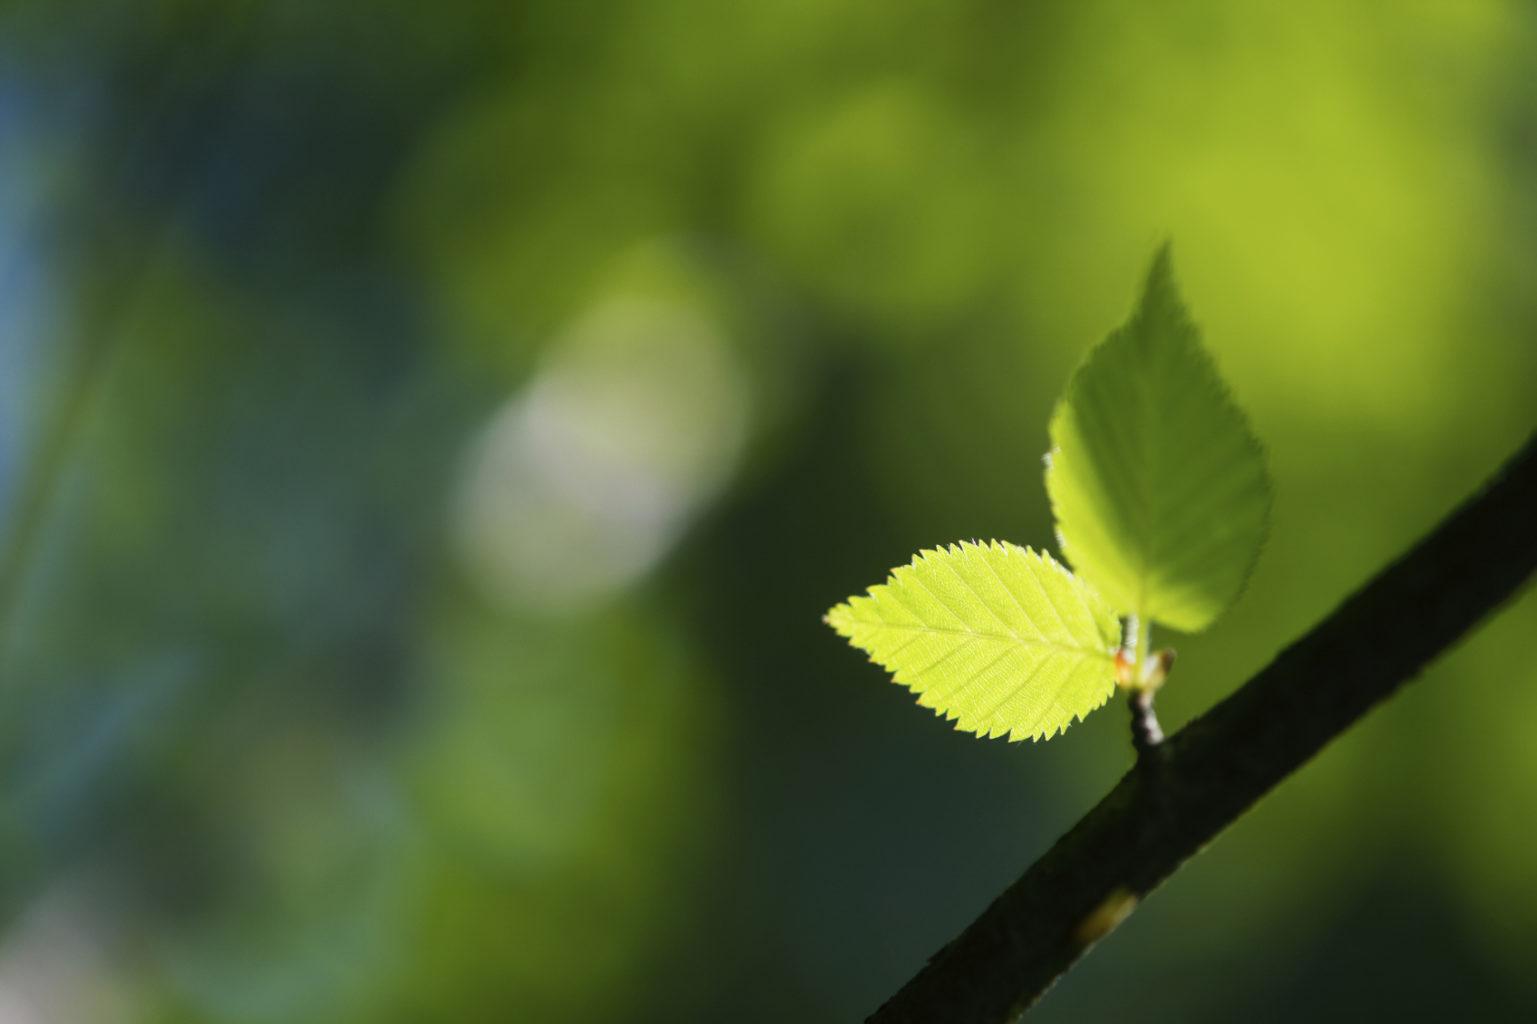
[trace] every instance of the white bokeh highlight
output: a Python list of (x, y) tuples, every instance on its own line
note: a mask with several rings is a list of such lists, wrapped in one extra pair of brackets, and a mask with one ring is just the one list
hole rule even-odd
[(468, 572), (498, 602), (559, 612), (576, 611), (600, 602), (635, 584), (671, 550), (692, 520), (724, 487), (741, 457), (751, 417), (749, 383), (720, 323), (701, 309), (682, 303), (631, 298), (606, 301), (586, 313), (554, 344), (529, 386), (499, 409), (471, 447), (456, 498), (454, 525), (456, 546)]

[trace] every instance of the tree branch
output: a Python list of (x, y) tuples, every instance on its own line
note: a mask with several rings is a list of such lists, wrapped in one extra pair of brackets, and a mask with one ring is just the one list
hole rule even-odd
[(1405, 555), (1390, 565), (1246, 684), (1160, 745), (1159, 763), (1131, 770), (1108, 795), (868, 1020), (873, 1024), (996, 1024), (1016, 1020), (1097, 940), (1110, 932), (1142, 899), (1270, 790), (1514, 595), (1537, 567), (1537, 437), (1536, 433), (1493, 480)]

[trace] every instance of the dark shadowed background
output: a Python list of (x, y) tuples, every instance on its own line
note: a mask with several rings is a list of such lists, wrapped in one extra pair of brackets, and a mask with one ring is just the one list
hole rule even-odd
[[(1270, 542), (1244, 599), (1206, 636), (1173, 638), (1181, 661), (1159, 707), (1175, 727), (1228, 692), (1466, 494), (1531, 428), (1537, 355), (1537, 9), (1518, 3), (1054, 3), (849, 0), (373, 3), (11, 0), (0, 22), (0, 1022), (843, 1022), (872, 1010), (1111, 785), (1131, 760), (1124, 712), (1113, 706), (1047, 745), (988, 743), (950, 730), (818, 622), (822, 611), (926, 546), (973, 537), (1053, 545), (1040, 468), (1050, 407), (1082, 352), (1124, 318), (1155, 245), (1170, 236), (1189, 305), (1268, 450), (1277, 496)], [(1537, 673), (1532, 666), (1537, 601), (1529, 594), (1270, 798), (1165, 888), (1046, 999), (1040, 1021), (1531, 1020), (1537, 1013)]]

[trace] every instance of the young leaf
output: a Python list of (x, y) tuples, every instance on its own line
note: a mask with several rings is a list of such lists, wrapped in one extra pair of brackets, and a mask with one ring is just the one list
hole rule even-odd
[(1045, 479), (1063, 552), (1079, 574), (1097, 587), (1117, 610), (1192, 633), (1206, 627), (1236, 599), (1256, 561), (1267, 526), (1270, 493), (1262, 452), (1244, 416), (1233, 402), (1182, 303), (1175, 284), (1168, 245), (1155, 256), (1140, 304), (1131, 319), (1094, 349), (1075, 374), (1050, 423), (1052, 450)]
[(1010, 740), (1048, 738), (1106, 702), (1115, 687), (1114, 651), (1119, 641), (1119, 623), (1112, 609), (1090, 588), (1047, 555), (996, 540), (986, 545), (968, 543), (922, 552), (908, 565), (894, 569), (886, 582), (833, 608), (825, 617), (829, 625), (893, 674), (895, 681), (918, 693), (918, 703), (956, 721), (958, 728), (994, 738), (1007, 734)]

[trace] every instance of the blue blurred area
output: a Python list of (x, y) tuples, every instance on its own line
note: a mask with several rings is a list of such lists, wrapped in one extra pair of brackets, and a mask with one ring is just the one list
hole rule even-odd
[[(1210, 634), (1186, 638), (1160, 709), (1174, 727), (1219, 699), (1476, 486), (1531, 428), (1534, 332), (1537, 17), (1523, 5), (1203, 5), (796, 2), (736, 9), (692, 0), (584, 4), (18, 3), (0, 10), (0, 779), (0, 1021), (841, 1021), (867, 1014), (1115, 782), (1130, 760), (1122, 716), (1106, 710), (1047, 746), (984, 742), (949, 730), (818, 623), (822, 611), (921, 548), (973, 536), (1052, 545), (1040, 460), (1050, 408), (1081, 353), (1123, 318), (1153, 245), (1171, 235), (1191, 308), (1268, 449), (1278, 494), (1271, 540), (1246, 597)], [(1041, 1020), (1530, 1019), (1537, 1010), (1537, 882), (1527, 825), (1537, 811), (1536, 686), (1526, 654), (1537, 611), (1529, 594), (1277, 792), (1155, 897), (1047, 998)]]

